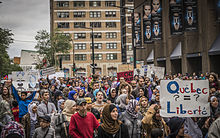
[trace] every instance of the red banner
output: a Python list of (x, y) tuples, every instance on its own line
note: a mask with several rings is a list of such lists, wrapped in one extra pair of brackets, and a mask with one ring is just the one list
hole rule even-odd
[(127, 71), (125, 72), (121, 72), (117, 73), (117, 79), (119, 82), (120, 77), (124, 77), (125, 81), (130, 83), (133, 79), (133, 71)]

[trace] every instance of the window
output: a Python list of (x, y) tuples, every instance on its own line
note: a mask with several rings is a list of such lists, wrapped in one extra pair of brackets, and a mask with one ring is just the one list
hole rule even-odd
[(106, 28), (116, 28), (116, 22), (106, 22)]
[(101, 22), (90, 22), (90, 27), (95, 28), (101, 28)]
[(90, 7), (100, 7), (101, 5), (101, 1), (90, 1), (89, 4)]
[[(94, 43), (94, 49), (102, 49), (102, 43)], [(92, 49), (92, 43), (90, 43), (90, 49)]]
[(78, 61), (85, 61), (87, 57), (86, 58), (86, 54), (75, 54), (75, 60)]
[(69, 18), (69, 12), (57, 12), (57, 18)]
[(107, 56), (107, 60), (116, 60), (117, 58), (117, 53), (108, 53)]
[[(102, 54), (94, 54), (94, 60), (102, 60)], [(93, 58), (91, 54), (91, 56), (91, 61)]]
[(85, 7), (85, 1), (75, 1), (74, 3), (74, 7)]
[(62, 58), (62, 60), (69, 61), (70, 61), (70, 55), (69, 54), (67, 55), (58, 55), (58, 59)]
[(132, 45), (128, 45), (128, 50), (131, 51), (132, 51)]
[(57, 24), (57, 28), (69, 28), (69, 23), (67, 22), (58, 22)]
[(106, 43), (106, 48), (109, 49), (117, 49), (117, 43)]
[(78, 18), (85, 17), (86, 13), (87, 12), (82, 12), (84, 11), (80, 12), (73, 12), (75, 18)]
[(84, 28), (85, 26), (85, 22), (74, 22), (74, 28)]
[(56, 35), (59, 35), (70, 36), (70, 33), (56, 33)]
[(69, 7), (69, 2), (67, 1), (57, 1), (57, 7)]
[(116, 11), (106, 11), (105, 13), (105, 17), (116, 17)]
[(116, 6), (116, 2), (114, 1), (106, 1), (105, 4), (106, 7), (115, 7)]
[(86, 48), (86, 43), (76, 43), (78, 44), (74, 44), (74, 49), (77, 50), (85, 50)]
[(91, 11), (90, 14), (91, 19), (92, 18), (96, 18), (101, 17), (101, 11)]
[(106, 34), (106, 38), (117, 38), (117, 33), (115, 32), (107, 32)]
[[(98, 32), (98, 34), (96, 31), (94, 34), (93, 32), (94, 38), (102, 38), (102, 33)], [(92, 34), (90, 34), (90, 38), (92, 38)]]
[(74, 39), (85, 39), (86, 37), (86, 33), (74, 33)]

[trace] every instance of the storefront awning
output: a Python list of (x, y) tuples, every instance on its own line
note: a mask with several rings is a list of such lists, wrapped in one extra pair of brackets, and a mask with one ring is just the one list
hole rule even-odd
[(212, 46), (208, 53), (210, 55), (220, 55), (220, 33), (218, 36), (212, 45)]
[(197, 53), (188, 53), (186, 57), (189, 58), (201, 57), (202, 55), (203, 54), (199, 52)]
[(182, 56), (182, 51), (181, 46), (182, 48), (181, 43), (182, 42), (179, 42), (176, 47), (171, 54), (170, 57), (171, 60), (180, 59)]
[(147, 62), (153, 62), (154, 60), (154, 50), (152, 50), (147, 59)]

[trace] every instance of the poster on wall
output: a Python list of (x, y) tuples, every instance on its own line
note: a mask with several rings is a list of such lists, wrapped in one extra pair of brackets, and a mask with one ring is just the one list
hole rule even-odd
[(169, 13), (170, 17), (170, 24), (171, 34), (174, 35), (178, 35), (183, 33), (183, 20), (182, 16), (183, 10), (182, 4), (183, 6), (182, 0), (170, 0), (170, 6), (169, 10), (170, 14)]
[(135, 12), (134, 15), (134, 19), (135, 27), (134, 32), (135, 30), (135, 46), (138, 47), (142, 47), (141, 41), (142, 43), (141, 30), (141, 18), (140, 13)]
[(217, 22), (220, 22), (220, 0), (216, 0), (216, 6), (217, 18)]
[(151, 16), (151, 4), (149, 3), (150, 4), (145, 4), (143, 7), (143, 36), (144, 44), (152, 43), (153, 42), (152, 37), (152, 31)]
[(155, 40), (161, 40), (162, 38), (162, 1), (160, 0), (152, 0), (151, 3), (151, 15), (152, 31), (152, 38)]
[(190, 31), (199, 29), (198, 28), (198, 21), (197, 17), (198, 19), (197, 6), (197, 0), (184, 0), (183, 6), (184, 8), (184, 27), (185, 31)]

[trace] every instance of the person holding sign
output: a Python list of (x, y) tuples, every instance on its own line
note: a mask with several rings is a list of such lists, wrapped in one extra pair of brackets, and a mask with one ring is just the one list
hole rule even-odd
[(18, 92), (12, 84), (12, 91), (14, 95), (16, 100), (17, 100), (19, 107), (19, 117), (20, 123), (22, 118), (25, 114), (29, 113), (28, 112), (28, 106), (33, 100), (36, 94), (36, 91), (34, 91), (31, 95), (27, 97), (27, 92), (21, 92), (21, 98), (18, 94)]

